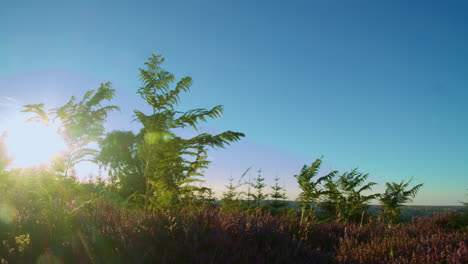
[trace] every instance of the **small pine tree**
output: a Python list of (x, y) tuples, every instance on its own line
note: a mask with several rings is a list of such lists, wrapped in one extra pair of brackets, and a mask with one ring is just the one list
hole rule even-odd
[(229, 185), (226, 185), (227, 191), (223, 193), (221, 203), (223, 211), (224, 210), (237, 210), (241, 208), (240, 194), (237, 190), (239, 186), (234, 184), (234, 178), (231, 176), (229, 179)]
[(270, 204), (270, 205), (274, 210), (278, 210), (285, 207), (287, 202), (283, 201), (287, 199), (287, 198), (285, 190), (286, 189), (279, 185), (279, 182), (280, 178), (275, 176), (274, 180), (275, 184), (271, 186), (272, 192), (271, 191), (270, 196), (273, 200)]
[(250, 168), (248, 168), (242, 175), (237, 183), (238, 184), (234, 184), (234, 179), (232, 176), (228, 179), (229, 181), (229, 185), (226, 185), (227, 191), (223, 192), (221, 201), (222, 203), (222, 208), (226, 210), (239, 210), (243, 209), (244, 204), (241, 198), (243, 194), (246, 194), (237, 190), (245, 184), (242, 182), (246, 174), (249, 172)]
[(223, 193), (223, 197), (222, 200), (225, 201), (231, 201), (237, 199), (238, 196), (237, 187), (233, 182), (234, 182), (234, 178), (232, 176), (228, 179), (229, 181), (229, 185), (226, 185), (227, 191)]
[(265, 182), (264, 184), (265, 178), (261, 176), (263, 175), (261, 173), (261, 169), (257, 171), (257, 177), (252, 180), (254, 181), (250, 186), (252, 187), (253, 191), (250, 195), (256, 206), (257, 207), (259, 207), (262, 200), (265, 200), (268, 196), (268, 194), (265, 194), (263, 191), (266, 186)]

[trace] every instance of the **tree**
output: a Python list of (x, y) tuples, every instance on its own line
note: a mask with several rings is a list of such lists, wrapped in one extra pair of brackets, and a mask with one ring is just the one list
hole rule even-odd
[(239, 186), (234, 184), (234, 178), (230, 177), (228, 180), (229, 184), (225, 186), (227, 188), (226, 192), (223, 192), (222, 198), (221, 200), (223, 208), (227, 208), (231, 209), (236, 207), (240, 207), (240, 197), (239, 199), (240, 194), (237, 190)]
[(244, 205), (243, 200), (242, 202), (242, 197), (245, 193), (239, 191), (239, 188), (243, 186), (244, 184), (242, 181), (245, 176), (250, 170), (252, 168), (248, 168), (241, 176), (236, 184), (234, 184), (234, 179), (232, 176), (228, 179), (229, 181), (229, 185), (226, 185), (227, 191), (223, 192), (221, 201), (222, 203), (222, 208), (225, 210), (239, 210), (243, 209)]
[(263, 190), (266, 186), (265, 182), (264, 184), (265, 179), (261, 174), (262, 170), (258, 170), (257, 173), (257, 177), (253, 178), (254, 182), (250, 183), (250, 187), (254, 190), (252, 191), (254, 192), (250, 193), (250, 196), (254, 202), (256, 207), (260, 206), (261, 201), (265, 200), (268, 196), (268, 194), (263, 193)]
[(394, 182), (387, 182), (385, 193), (381, 194), (379, 199), (383, 207), (383, 211), (381, 212), (381, 216), (387, 221), (392, 224), (396, 223), (401, 214), (401, 206), (406, 203), (411, 202), (412, 200), (423, 185), (424, 184), (419, 184), (408, 190), (408, 187), (412, 180), (411, 179), (407, 182), (401, 181), (399, 184)]
[[(114, 172), (119, 182), (124, 183), (124, 168), (139, 174), (137, 186), (144, 186), (143, 194), (139, 188), (134, 189), (137, 195), (143, 198), (145, 208), (171, 208), (181, 204), (183, 200), (192, 200), (196, 192), (200, 191), (199, 187), (192, 184), (201, 181), (199, 177), (203, 176), (201, 170), (206, 168), (209, 163), (207, 159), (207, 152), (209, 148), (223, 148), (233, 142), (238, 140), (246, 135), (239, 132), (228, 131), (215, 135), (201, 133), (191, 138), (183, 138), (175, 134), (175, 130), (190, 127), (199, 132), (199, 122), (207, 122), (208, 118), (219, 118), (224, 110), (221, 104), (208, 110), (199, 108), (183, 112), (175, 109), (179, 102), (179, 97), (182, 92), (188, 92), (192, 82), (191, 77), (185, 77), (179, 80), (171, 90), (171, 85), (176, 81), (174, 76), (159, 66), (165, 61), (162, 56), (153, 54), (145, 64), (146, 68), (139, 68), (142, 85), (137, 92), (141, 97), (151, 108), (151, 112), (146, 114), (138, 110), (134, 111), (137, 121), (143, 126), (138, 135), (132, 135), (127, 132), (114, 132), (103, 141), (110, 144), (103, 145), (105, 152), (101, 152), (100, 159), (101, 164)], [(112, 138), (120, 134), (123, 140), (133, 140), (125, 156), (115, 153)]]
[(100, 143), (101, 150), (96, 159), (101, 167), (107, 168), (107, 171), (111, 185), (123, 198), (130, 198), (137, 201), (142, 197), (137, 194), (142, 194), (145, 192), (144, 169), (144, 165), (138, 154), (139, 146), (142, 141), (141, 134), (136, 135), (131, 131), (120, 131), (116, 130), (108, 133)]
[(320, 199), (326, 192), (323, 187), (323, 183), (327, 182), (331, 179), (339, 172), (333, 171), (326, 175), (319, 177), (315, 180), (319, 170), (322, 163), (322, 159), (320, 158), (314, 161), (310, 166), (304, 165), (299, 174), (294, 176), (297, 180), (298, 183), (301, 190), (297, 200), (301, 202), (302, 211), (301, 218), (301, 223), (304, 216), (304, 214), (308, 207), (310, 209), (310, 213), (314, 218), (316, 209), (320, 201)]
[(369, 175), (361, 173), (356, 169), (354, 169), (350, 172), (346, 172), (339, 176), (339, 178), (335, 181), (330, 180), (325, 184), (326, 192), (326, 201), (322, 204), (326, 219), (334, 217), (339, 221), (345, 222), (363, 220), (364, 215), (370, 201), (377, 198), (380, 194), (374, 194), (366, 195), (362, 193), (371, 190), (376, 183), (372, 182), (365, 183)]
[(286, 196), (285, 190), (279, 183), (280, 178), (275, 176), (274, 180), (275, 184), (271, 187), (272, 191), (269, 196), (273, 199), (270, 203), (270, 205), (273, 209), (274, 211), (278, 211), (286, 206), (286, 202), (284, 200), (288, 199), (287, 198), (287, 194)]
[(62, 170), (65, 176), (68, 176), (70, 171), (74, 168), (75, 165), (83, 161), (93, 161), (98, 151), (88, 146), (94, 142), (99, 142), (104, 133), (104, 123), (109, 113), (115, 110), (119, 110), (118, 106), (109, 105), (103, 106), (103, 101), (111, 101), (115, 94), (115, 90), (111, 86), (111, 82), (103, 83), (97, 90), (91, 90), (85, 93), (81, 101), (77, 102), (74, 96), (63, 106), (46, 110), (45, 104), (35, 104), (25, 105), (23, 112), (32, 113), (36, 115), (28, 119), (29, 122), (33, 121), (41, 123), (47, 126), (58, 120), (61, 122), (57, 132), (63, 139), (67, 147), (67, 151), (57, 160), (58, 165), (62, 167), (58, 170)]

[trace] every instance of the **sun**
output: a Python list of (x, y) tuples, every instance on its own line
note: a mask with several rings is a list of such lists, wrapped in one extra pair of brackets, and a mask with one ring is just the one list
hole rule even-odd
[(67, 149), (61, 137), (57, 133), (57, 126), (51, 126), (47, 127), (42, 124), (32, 122), (26, 123), (23, 118), (18, 118), (15, 120), (10, 120), (3, 124), (2, 123), (2, 128), (6, 128), (8, 135), (6, 139), (6, 143), (9, 151), (9, 155), (14, 158), (12, 167), (26, 167), (38, 165), (50, 161), (51, 158), (56, 155), (62, 150)]

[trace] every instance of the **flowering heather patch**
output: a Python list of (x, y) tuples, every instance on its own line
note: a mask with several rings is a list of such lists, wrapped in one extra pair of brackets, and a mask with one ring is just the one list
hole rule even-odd
[[(50, 214), (43, 210), (31, 210), (26, 208), (18, 213), (15, 222), (1, 226), (0, 235), (3, 242), (0, 246), (0, 257), (7, 263), (51, 263), (461, 263), (468, 263), (468, 233), (445, 226), (448, 216), (440, 216), (415, 220), (411, 223), (391, 226), (376, 222), (363, 225), (338, 223), (317, 223), (307, 222), (301, 225), (299, 217), (289, 216), (273, 216), (259, 210), (252, 213), (232, 212), (221, 212), (216, 206), (209, 206), (202, 209), (185, 209), (177, 211), (163, 211), (152, 213), (128, 210), (101, 200), (77, 208), (76, 204), (64, 203), (60, 213), (58, 207)], [(28, 243), (17, 244), (14, 237), (29, 237)]]
[(437, 216), (433, 219), (427, 218), (420, 218), (414, 221), (410, 224), (402, 224), (395, 226), (389, 226), (376, 223), (365, 226), (361, 229), (355, 226), (346, 229), (344, 236), (340, 238), (339, 246), (336, 251), (337, 261), (345, 263), (456, 263), (468, 263), (468, 236), (467, 231), (463, 233), (440, 226), (440, 220), (444, 221), (448, 216)]

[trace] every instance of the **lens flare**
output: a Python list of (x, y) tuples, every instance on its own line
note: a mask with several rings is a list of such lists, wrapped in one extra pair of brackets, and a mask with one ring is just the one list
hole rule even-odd
[(6, 143), (8, 147), (10, 156), (14, 157), (13, 167), (27, 167), (42, 164), (40, 163), (48, 162), (53, 156), (58, 154), (62, 150), (66, 148), (61, 138), (57, 133), (57, 127), (53, 126), (47, 127), (38, 123), (26, 123), (23, 121), (16, 121), (12, 120), (5, 125), (6, 129), (8, 132), (8, 136), (6, 139)]
[(5, 203), (1, 204), (0, 205), (0, 222), (7, 223), (9, 223), (13, 221), (17, 214), (17, 210), (13, 207), (7, 204), (3, 204)]

